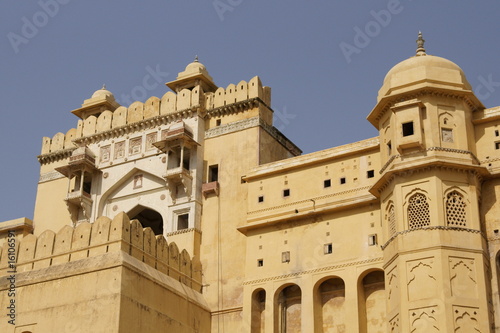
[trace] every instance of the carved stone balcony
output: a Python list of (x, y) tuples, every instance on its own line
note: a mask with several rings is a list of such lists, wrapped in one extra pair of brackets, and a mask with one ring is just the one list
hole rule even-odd
[(68, 193), (66, 200), (70, 203), (80, 206), (82, 201), (90, 204), (92, 203), (91, 195), (85, 191), (81, 191), (77, 190), (78, 191), (73, 191)]
[(191, 196), (192, 180), (193, 179), (189, 171), (181, 166), (176, 168), (168, 169), (165, 175), (163, 176), (166, 181), (169, 188), (170, 192), (173, 202), (175, 202), (177, 195), (176, 196), (177, 191), (176, 190), (177, 186), (181, 185), (183, 188), (189, 200)]
[(209, 195), (211, 194), (215, 194), (217, 197), (219, 194), (219, 185), (218, 181), (211, 181), (213, 182), (203, 183), (202, 186), (202, 193), (205, 198)]

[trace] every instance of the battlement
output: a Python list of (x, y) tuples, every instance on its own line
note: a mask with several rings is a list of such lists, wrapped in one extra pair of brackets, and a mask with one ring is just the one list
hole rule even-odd
[(128, 126), (139, 124), (145, 120), (159, 119), (163, 116), (167, 120), (172, 121), (198, 111), (207, 111), (258, 97), (269, 107), (271, 102), (271, 88), (263, 86), (257, 75), (249, 81), (240, 81), (237, 85), (233, 84), (228, 85), (225, 89), (221, 87), (214, 92), (205, 93), (198, 87), (191, 90), (183, 89), (177, 93), (167, 92), (161, 99), (153, 96), (143, 103), (139, 101), (133, 102), (129, 107), (121, 106), (114, 111), (106, 110), (97, 115), (91, 115), (78, 121), (77, 129), (72, 128), (66, 134), (58, 133), (51, 138), (43, 137), (41, 155), (48, 154), (67, 149), (75, 148), (74, 140), (116, 129), (123, 129)]
[[(93, 223), (83, 223), (74, 228), (67, 225), (56, 233), (48, 229), (37, 237), (33, 235), (29, 235), (15, 241), (15, 249), (16, 269), (17, 273), (39, 269), (115, 252), (122, 251), (195, 290), (201, 293), (201, 263), (197, 257), (191, 258), (186, 250), (180, 251), (174, 242), (169, 243), (162, 235), (155, 236), (151, 228), (143, 228), (138, 220), (130, 220), (125, 213), (120, 213), (112, 220), (106, 217), (101, 217)], [(5, 275), (9, 271), (8, 244), (6, 241), (0, 250), (0, 276)]]

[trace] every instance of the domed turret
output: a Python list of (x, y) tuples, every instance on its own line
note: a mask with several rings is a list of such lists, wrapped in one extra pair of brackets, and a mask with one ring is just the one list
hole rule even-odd
[(108, 90), (107, 90), (105, 85), (103, 85), (102, 88), (94, 92), (91, 97), (85, 100), (84, 101), (81, 108), (72, 111), (72, 113), (82, 119), (86, 119), (88, 117), (92, 115), (99, 116), (99, 114), (106, 110), (113, 111), (120, 106), (116, 101), (114, 95)]
[(194, 61), (186, 66), (185, 70), (179, 73), (175, 81), (172, 81), (166, 84), (170, 88), (174, 91), (178, 92), (183, 89), (191, 89), (200, 84), (204, 92), (214, 92), (218, 88), (215, 84), (212, 77), (209, 74), (205, 66), (199, 62), (197, 55)]
[(100, 89), (94, 92), (92, 96), (91, 95), (91, 99), (98, 98), (104, 98), (108, 97), (114, 99), (114, 95), (108, 90), (106, 89), (106, 85), (102, 85), (104, 86)]
[(378, 94), (378, 101), (385, 97), (410, 91), (425, 87), (471, 91), (472, 89), (461, 68), (450, 60), (443, 58), (426, 54), (422, 35), (419, 31), (419, 37), (417, 40), (417, 50), (416, 55), (397, 64), (386, 74), (383, 84)]

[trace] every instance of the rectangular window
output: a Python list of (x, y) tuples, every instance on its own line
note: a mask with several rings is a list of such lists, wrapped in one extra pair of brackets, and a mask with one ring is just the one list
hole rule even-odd
[(333, 248), (332, 243), (329, 243), (324, 245), (324, 254), (331, 254), (333, 252)]
[(259, 204), (260, 203), (264, 202), (264, 196), (259, 196), (258, 199)]
[(374, 176), (374, 170), (371, 170), (367, 171), (367, 178), (373, 178)]
[(453, 143), (453, 133), (452, 129), (441, 128), (442, 134), (442, 141), (444, 142), (448, 142)]
[(329, 179), (325, 180), (324, 181), (324, 188), (332, 187), (331, 186), (331, 180)]
[(189, 224), (189, 214), (181, 214), (183, 215), (178, 215), (177, 231), (178, 230), (183, 230), (188, 228)]
[(221, 124), (221, 119), (217, 119), (216, 122), (216, 126), (220, 126)]
[(286, 263), (290, 262), (290, 252), (288, 251), (284, 252), (282, 252), (282, 263)]
[(403, 123), (402, 126), (403, 137), (410, 136), (414, 134), (414, 126), (413, 122), (406, 122), (408, 123)]
[(377, 245), (377, 235), (375, 234), (373, 234), (368, 236), (368, 244), (369, 246), (373, 246)]
[(264, 263), (264, 260), (262, 259), (258, 259), (257, 261), (257, 265), (258, 267), (262, 267)]
[(495, 136), (498, 136), (496, 137), (500, 136), (499, 130), (495, 130)]
[(341, 177), (340, 180), (340, 184), (345, 184), (346, 182), (346, 178), (345, 177)]
[(392, 145), (390, 141), (389, 143), (388, 141), (387, 146), (388, 155), (391, 156), (392, 152)]
[(500, 149), (500, 142), (495, 142), (495, 149), (498, 149), (496, 150)]
[(211, 165), (213, 166), (209, 166), (209, 182), (210, 182), (218, 181), (218, 165)]
[(283, 196), (286, 197), (290, 196), (290, 189), (284, 189), (283, 192)]

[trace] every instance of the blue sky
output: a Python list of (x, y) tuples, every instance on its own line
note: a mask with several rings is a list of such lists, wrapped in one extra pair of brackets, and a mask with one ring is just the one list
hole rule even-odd
[[(104, 84), (124, 104), (133, 97), (143, 101), (154, 95), (160, 97), (169, 90), (163, 83), (172, 81), (197, 54), (218, 86), (225, 86), (259, 75), (264, 85), (272, 87), (272, 106), (275, 111), (275, 125), (307, 153), (376, 136), (377, 132), (365, 119), (376, 103), (376, 95), (390, 67), (415, 54), (417, 33), (423, 31), (427, 53), (447, 58), (460, 65), (486, 107), (500, 106), (500, 19), (500, 1), (430, 1), (392, 0), (388, 1), (210, 0), (203, 1), (115, 0), (42, 0), (37, 1), (4, 1), (0, 3), (1, 109), (0, 136), (2, 188), (0, 195), (0, 221), (21, 217), (32, 218), (39, 171), (37, 156), (40, 152), (42, 139), (77, 126), (77, 118), (70, 113)], [(148, 74), (155, 78), (145, 89), (144, 79)]]

